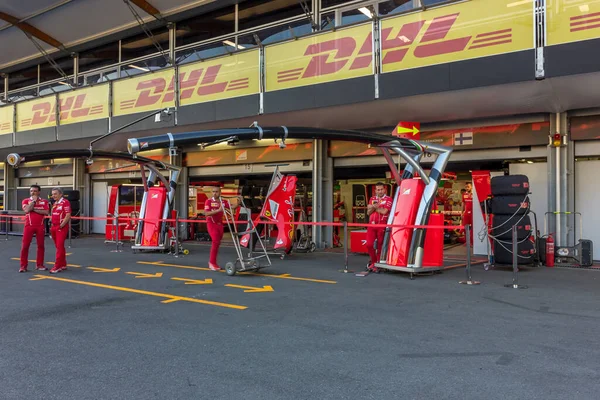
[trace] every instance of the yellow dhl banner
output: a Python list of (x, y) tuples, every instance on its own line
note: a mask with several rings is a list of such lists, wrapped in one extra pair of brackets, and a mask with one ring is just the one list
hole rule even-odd
[(185, 65), (179, 68), (180, 105), (186, 105), (218, 100), (259, 93), (259, 50), (252, 50), (202, 62)]
[(0, 135), (9, 134), (14, 133), (14, 106), (6, 106), (0, 107)]
[(20, 103), (17, 103), (17, 131), (24, 131), (56, 126), (56, 95), (46, 97)]
[(296, 41), (265, 47), (266, 90), (271, 91), (358, 77), (373, 74), (372, 57), (372, 24), (363, 25), (302, 39)]
[(426, 11), (383, 20), (381, 34), (382, 58), (382, 72), (388, 72), (421, 67), (524, 50), (533, 48), (533, 20), (534, 0), (478, 0), (459, 3)]
[(169, 69), (158, 72), (143, 75), (128, 79), (115, 81), (113, 84), (113, 115), (117, 116), (157, 110), (168, 107), (174, 107), (175, 103), (174, 98), (174, 69)]
[(94, 87), (85, 88), (69, 92), (63, 92), (59, 94), (59, 101), (60, 123), (62, 125), (87, 121), (104, 118), (108, 118), (109, 114), (108, 106), (109, 102), (109, 85), (105, 84)]
[(547, 44), (552, 45), (598, 38), (600, 38), (600, 0), (547, 0)]

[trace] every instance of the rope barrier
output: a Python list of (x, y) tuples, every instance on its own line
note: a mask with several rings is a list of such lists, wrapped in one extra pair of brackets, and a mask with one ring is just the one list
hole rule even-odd
[[(464, 225), (454, 225), (450, 226), (444, 225), (412, 225), (384, 224), (352, 223), (347, 223), (347, 227), (395, 228), (416, 229), (422, 228), (427, 229), (460, 230), (466, 229)], [(201, 224), (208, 222), (204, 219), (176, 219), (169, 218), (163, 219), (122, 217), (118, 217), (120, 225), (126, 225), (126, 222), (130, 222), (159, 223), (164, 222), (175, 223), (179, 222)], [(344, 222), (307, 222), (294, 221), (290, 222), (284, 222), (285, 225), (306, 226), (320, 226), (343, 227)], [(74, 216), (70, 220), (88, 220), (92, 221), (97, 220), (103, 220), (108, 223), (114, 221), (115, 217), (96, 217)], [(13, 219), (12, 223), (25, 224), (25, 222), (14, 221), (19, 219), (24, 220), (26, 216), (16, 215), (3, 215), (2, 219)], [(259, 224), (274, 225), (282, 224), (276, 221), (260, 221)], [(236, 221), (235, 224), (247, 224), (249, 221)], [(50, 217), (44, 217), (44, 219), (50, 219)]]

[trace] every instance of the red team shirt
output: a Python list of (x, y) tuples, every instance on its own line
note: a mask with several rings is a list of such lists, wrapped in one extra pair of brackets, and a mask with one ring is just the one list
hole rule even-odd
[[(43, 225), (44, 215), (37, 213), (33, 211), (26, 215), (25, 222), (25, 226), (38, 226)], [(40, 211), (44, 210), (49, 211), (49, 203), (47, 200), (38, 198), (34, 207), (34, 210)], [(22, 207), (27, 205), (34, 200), (30, 197), (22, 201)]]
[[(223, 224), (223, 212), (221, 208), (221, 204), (219, 200), (215, 200), (210, 198), (205, 201), (205, 205), (204, 210), (207, 211), (213, 211), (221, 209), (221, 211), (211, 216), (208, 216), (207, 219), (208, 223), (219, 224)], [(226, 199), (222, 201), (224, 209), (229, 209), (229, 204)]]
[(392, 199), (389, 195), (385, 195), (378, 199), (376, 195), (370, 198), (369, 203), (373, 205), (377, 203), (376, 208), (384, 208), (388, 210), (388, 214), (384, 215), (379, 214), (375, 211), (370, 215), (369, 219), (369, 223), (374, 224), (386, 224), (392, 207)]
[(51, 216), (52, 220), (52, 225), (56, 225), (59, 226), (65, 218), (67, 213), (71, 213), (71, 206), (69, 201), (64, 198), (62, 198), (55, 202), (52, 208), (52, 212)]
[(473, 197), (472, 193), (466, 193), (462, 195), (462, 199), (464, 206), (464, 211), (468, 213), (471, 213), (472, 211)]

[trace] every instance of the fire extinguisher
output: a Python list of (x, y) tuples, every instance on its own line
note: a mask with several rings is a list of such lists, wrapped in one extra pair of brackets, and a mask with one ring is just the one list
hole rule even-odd
[(546, 250), (545, 248), (546, 256), (546, 266), (549, 267), (554, 267), (555, 259), (555, 245), (554, 240), (551, 234), (547, 237), (546, 244)]

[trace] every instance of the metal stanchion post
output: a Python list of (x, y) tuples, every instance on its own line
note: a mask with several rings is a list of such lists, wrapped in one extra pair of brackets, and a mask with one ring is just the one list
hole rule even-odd
[(349, 252), (348, 245), (348, 230), (347, 221), (343, 221), (344, 235), (344, 250), (345, 264), (344, 269), (340, 272), (347, 273), (351, 273), (354, 271), (348, 270), (348, 256)]
[(471, 257), (471, 236), (470, 238), (471, 226), (466, 224), (465, 228), (466, 242), (466, 249), (467, 253), (466, 262), (466, 268), (467, 280), (458, 282), (461, 284), (474, 285), (478, 285), (481, 283), (478, 281), (473, 281), (471, 274), (471, 266), (472, 262)]
[(513, 276), (513, 280), (512, 284), (507, 284), (503, 286), (507, 287), (511, 287), (515, 289), (524, 289), (528, 286), (518, 285), (518, 247), (517, 226), (513, 224), (512, 229), (512, 258)]
[(6, 232), (5, 240), (8, 241), (8, 234), (9, 228), (8, 230), (9, 218), (7, 214), (5, 217), (5, 234)]
[(175, 224), (175, 244), (174, 249), (176, 259), (177, 258), (179, 258), (179, 221), (178, 212), (176, 213)]
[(123, 251), (119, 249), (119, 227), (118, 214), (115, 214), (115, 230), (116, 246), (116, 250), (110, 251), (113, 252), (121, 252)]
[(68, 248), (71, 248), (72, 244), (72, 229), (71, 220), (70, 218), (68, 225), (69, 223), (69, 235)]

